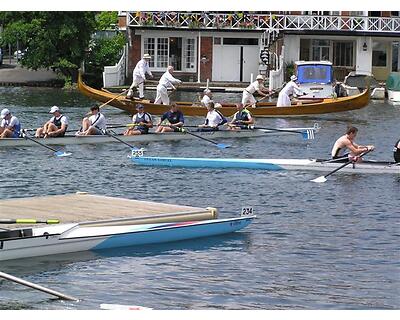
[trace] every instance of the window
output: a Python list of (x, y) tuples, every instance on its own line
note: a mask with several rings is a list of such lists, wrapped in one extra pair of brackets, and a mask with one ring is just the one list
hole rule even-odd
[(143, 52), (150, 54), (152, 58), (149, 64), (150, 68), (155, 71), (164, 71), (170, 65), (174, 66), (174, 69), (178, 71), (195, 72), (197, 67), (196, 60), (197, 49), (196, 44), (196, 38), (170, 37), (153, 37), (151, 38), (143, 37)]
[(330, 49), (330, 41), (328, 40), (312, 40), (312, 60), (318, 61), (323, 60), (329, 61)]
[(184, 57), (185, 55), (185, 66), (186, 70), (194, 70), (195, 68), (195, 39), (191, 38), (193, 39), (186, 39), (185, 52)]
[(386, 67), (387, 65), (387, 56), (386, 47), (384, 43), (378, 42), (373, 42), (372, 62), (372, 66), (375, 67)]
[(223, 38), (223, 44), (226, 45), (258, 45), (258, 39), (256, 38)]
[(333, 43), (333, 65), (335, 66), (346, 67), (353, 67), (354, 65), (353, 59), (354, 53), (354, 46), (353, 42), (347, 41), (340, 42), (338, 41)]
[(156, 67), (159, 68), (167, 68), (168, 66), (168, 38), (158, 38), (157, 41), (157, 48), (156, 63)]

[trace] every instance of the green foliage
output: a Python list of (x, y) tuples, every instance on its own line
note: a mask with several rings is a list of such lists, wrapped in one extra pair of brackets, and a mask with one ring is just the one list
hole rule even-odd
[(121, 52), (125, 43), (125, 38), (123, 34), (118, 34), (111, 38), (101, 38), (93, 40), (91, 42), (85, 65), (86, 69), (86, 72), (96, 74), (101, 76), (104, 66), (116, 65), (121, 56)]
[(24, 67), (36, 70), (40, 68), (52, 68), (61, 72), (65, 75), (70, 75), (74, 74), (84, 58), (89, 41), (96, 27), (95, 12), (8, 12), (6, 13), (1, 13), (2, 20), (4, 24), (4, 30), (1, 41), (2, 45), (19, 43), (19, 49), (27, 49), (21, 62)]
[(285, 80), (286, 82), (290, 81), (290, 77), (295, 74), (295, 67), (294, 62), (289, 62), (291, 63), (287, 63), (285, 67)]
[(97, 24), (96, 29), (99, 30), (113, 30), (118, 23), (118, 12), (113, 12), (107, 11), (105, 12), (100, 12), (96, 17), (96, 22)]

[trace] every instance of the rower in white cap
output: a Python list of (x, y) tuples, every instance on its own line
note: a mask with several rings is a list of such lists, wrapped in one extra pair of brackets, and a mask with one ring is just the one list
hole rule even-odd
[(0, 138), (18, 138), (20, 135), (21, 126), (20, 122), (16, 116), (12, 115), (9, 109), (5, 108), (3, 109), (2, 109), (0, 117), (1, 117), (0, 128)]
[(50, 109), (49, 113), (53, 115), (53, 116), (50, 120), (45, 123), (43, 127), (38, 128), (36, 131), (35, 137), (45, 137), (43, 138), (52, 137), (60, 137), (64, 136), (68, 126), (68, 120), (66, 116), (62, 114), (61, 114), (60, 110), (58, 106), (54, 106)]
[(144, 54), (142, 58), (136, 65), (133, 71), (133, 81), (128, 91), (127, 98), (132, 98), (133, 96), (133, 88), (137, 86), (139, 93), (139, 98), (142, 99), (144, 98), (144, 83), (146, 79), (146, 74), (147, 74), (152, 78), (154, 77), (153, 76), (150, 70), (149, 63), (151, 59), (150, 55), (146, 53), (147, 54)]

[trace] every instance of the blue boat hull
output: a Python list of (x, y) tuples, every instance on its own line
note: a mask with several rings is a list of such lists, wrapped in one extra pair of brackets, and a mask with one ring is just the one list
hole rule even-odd
[(249, 159), (218, 159), (196, 158), (182, 158), (160, 157), (131, 157), (132, 161), (137, 165), (152, 166), (176, 167), (199, 168), (230, 168), (253, 169), (274, 170), (272, 171), (281, 170), (285, 170), (281, 166), (271, 163), (265, 162)]

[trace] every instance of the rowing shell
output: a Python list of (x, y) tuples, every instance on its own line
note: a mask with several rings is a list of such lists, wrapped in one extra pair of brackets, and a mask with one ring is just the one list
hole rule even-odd
[(84, 224), (66, 224), (28, 229), (17, 229), (22, 231), (17, 237), (14, 230), (13, 237), (7, 236), (7, 231), (0, 232), (0, 261), (15, 259), (92, 250), (99, 250), (130, 246), (163, 243), (219, 235), (237, 231), (249, 225), (255, 216), (245, 216), (240, 218), (219, 219), (196, 221), (134, 225), (88, 226)]
[[(296, 135), (300, 131), (318, 132), (319, 128), (316, 124), (314, 127), (304, 128), (284, 128), (285, 131), (279, 131), (262, 129), (246, 130), (223, 130), (208, 132), (196, 132), (196, 134), (206, 138), (210, 138), (214, 139), (219, 138), (248, 138), (265, 136)], [(31, 138), (33, 139), (47, 145), (63, 145), (90, 144), (116, 142), (115, 138), (105, 135), (79, 136), (71, 135), (67, 135), (63, 137), (45, 138)], [(176, 140), (181, 140), (196, 139), (193, 135), (182, 133), (169, 132), (165, 133), (152, 133), (140, 135), (125, 136), (121, 135), (116, 135), (117, 137), (126, 142), (152, 142)], [(37, 146), (36, 142), (22, 138), (5, 138), (0, 140), (0, 147), (14, 147)], [(286, 131), (294, 131), (292, 133)]]
[[(198, 168), (229, 168), (252, 169), (273, 170), (271, 171), (284, 170), (299, 170), (322, 171), (330, 171), (344, 164), (341, 162), (329, 162), (329, 160), (315, 159), (243, 159), (227, 158), (223, 159), (201, 158), (184, 158), (162, 157), (132, 157), (131, 159), (136, 165), (153, 166), (175, 167)], [(345, 167), (339, 172), (366, 173), (391, 173), (400, 174), (400, 167), (399, 163), (372, 161), (364, 161), (361, 163), (357, 163)]]

